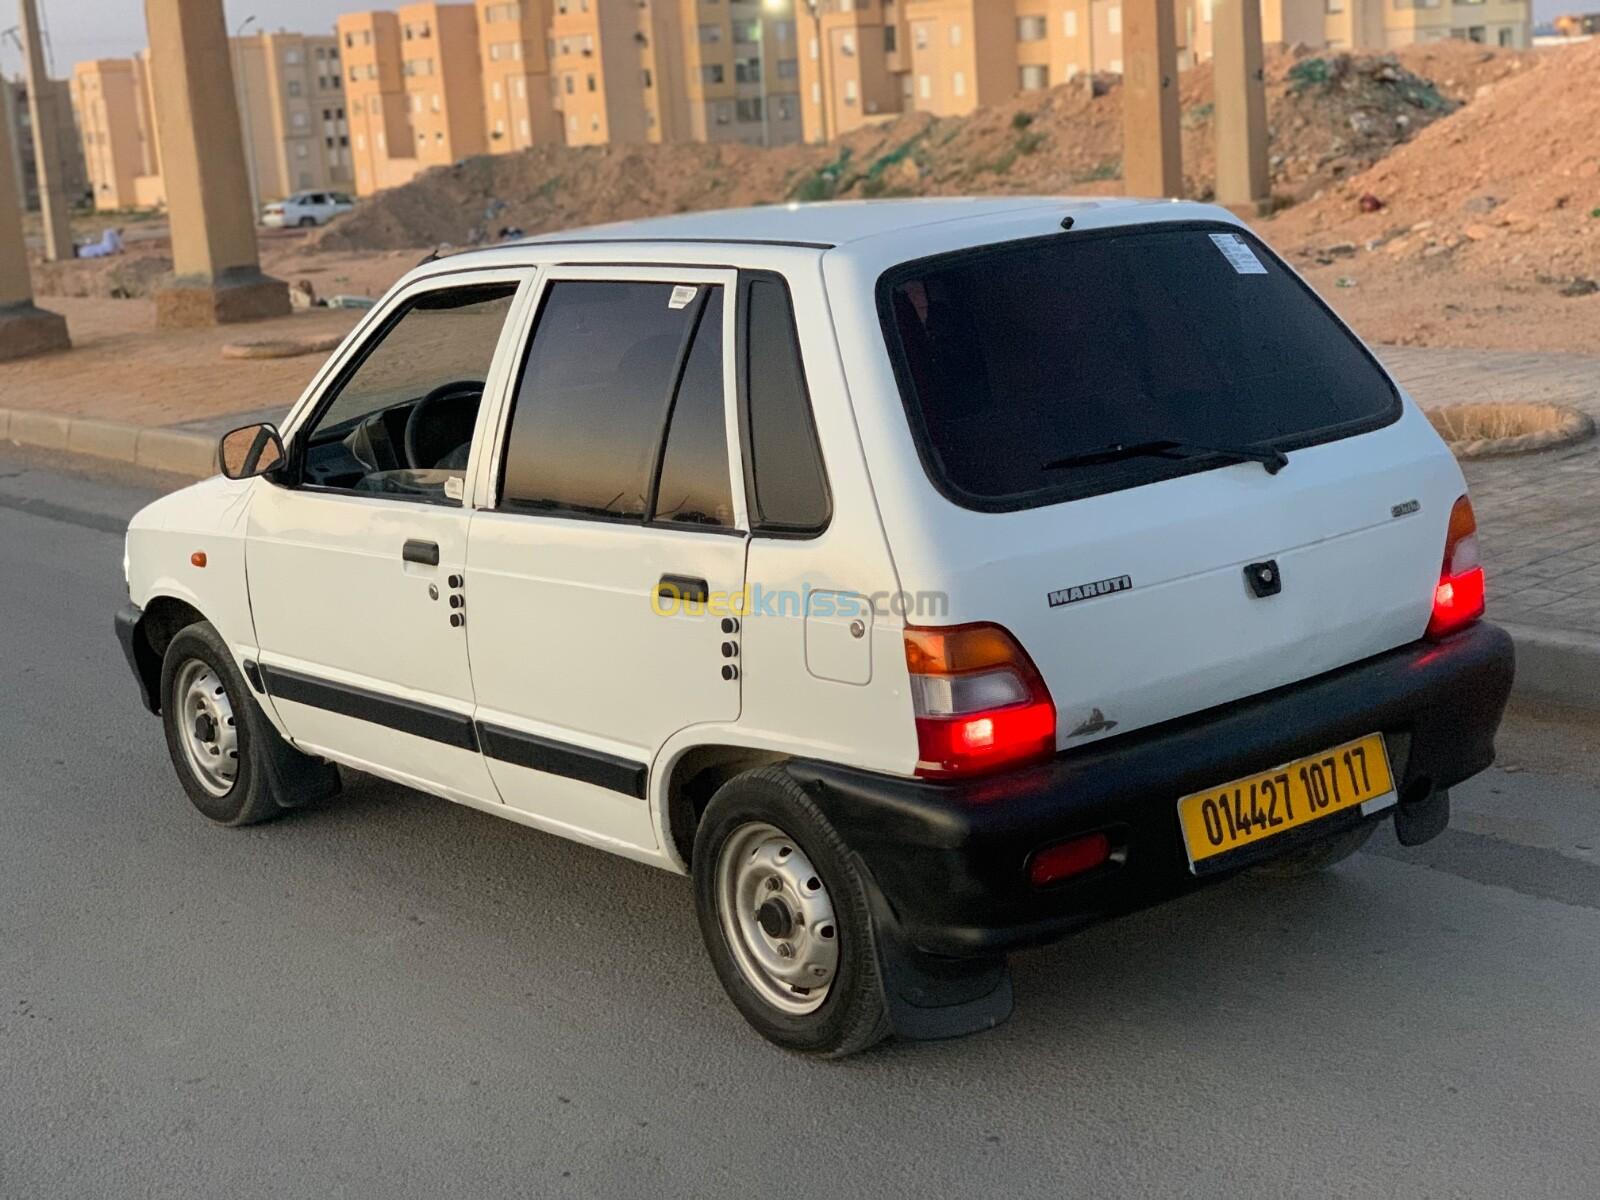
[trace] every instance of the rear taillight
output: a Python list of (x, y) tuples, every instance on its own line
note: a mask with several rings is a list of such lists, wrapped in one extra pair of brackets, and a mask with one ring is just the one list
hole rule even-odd
[(1441, 575), (1434, 594), (1433, 607), (1426, 634), (1429, 639), (1438, 640), (1462, 629), (1480, 618), (1485, 611), (1485, 579), (1480, 557), (1475, 517), (1469, 499), (1463, 495), (1455, 504), (1451, 513)]
[(906, 627), (904, 638), (919, 748), (918, 775), (935, 778), (970, 775), (1050, 755), (1055, 749), (1055, 710), (1047, 688), (1031, 660), (1009, 633), (997, 625), (984, 623), (940, 628)]

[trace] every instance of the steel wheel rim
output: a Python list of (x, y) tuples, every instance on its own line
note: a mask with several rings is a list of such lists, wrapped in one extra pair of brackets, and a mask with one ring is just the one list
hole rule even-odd
[(238, 745), (236, 716), (225, 686), (211, 666), (200, 659), (187, 659), (177, 673), (173, 692), (175, 709), (173, 717), (185, 759), (196, 782), (213, 797), (225, 796), (233, 787), (238, 771)]
[(738, 827), (723, 844), (716, 867), (716, 901), (723, 935), (744, 980), (763, 1000), (783, 1012), (799, 1016), (815, 1012), (826, 1001), (839, 966), (838, 926), (830, 896), (813, 865), (795, 840), (770, 823), (754, 822)]

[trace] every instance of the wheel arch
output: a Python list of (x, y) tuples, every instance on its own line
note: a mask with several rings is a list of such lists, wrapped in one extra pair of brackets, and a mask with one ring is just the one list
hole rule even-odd
[(666, 777), (659, 789), (661, 810), (658, 818), (665, 851), (681, 868), (688, 870), (692, 864), (692, 849), (699, 820), (716, 791), (730, 779), (748, 770), (790, 759), (793, 755), (780, 749), (722, 742), (705, 742), (687, 746), (666, 764)]
[(173, 637), (182, 629), (206, 619), (205, 615), (191, 603), (173, 596), (163, 594), (151, 597), (134, 626), (132, 641), (132, 655), (147, 708), (158, 715), (161, 710), (160, 682), (163, 658)]

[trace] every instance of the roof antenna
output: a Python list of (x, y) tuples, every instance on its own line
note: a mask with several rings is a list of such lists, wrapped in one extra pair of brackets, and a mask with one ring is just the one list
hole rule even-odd
[(1060, 223), (1060, 227), (1064, 230), (1071, 230), (1075, 223), (1074, 217), (1070, 215), (1063, 217)]

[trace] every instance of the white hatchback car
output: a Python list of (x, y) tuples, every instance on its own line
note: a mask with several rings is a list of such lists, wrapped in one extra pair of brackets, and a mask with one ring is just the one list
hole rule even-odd
[(263, 208), (261, 223), (269, 227), (312, 227), (326, 224), (336, 216), (353, 210), (354, 202), (349, 195), (338, 191), (300, 191), (281, 201), (270, 203)]
[(1294, 875), (1350, 855), (1383, 820), (1409, 845), (1434, 837), (1448, 821), (1448, 788), (1488, 766), (1514, 667), (1509, 637), (1483, 622), (1483, 573), (1461, 472), (1421, 412), (1299, 277), (1223, 209), (1167, 202), (1014, 198), (824, 205), (681, 216), (498, 246), (423, 264), (401, 281), (331, 357), (278, 430), (259, 424), (223, 438), (221, 476), (156, 501), (131, 522), (119, 636), (191, 800), (212, 821), (241, 826), (336, 791), (338, 763), (692, 877), (703, 938), (722, 985), (750, 1024), (775, 1043), (811, 1053), (848, 1054), (886, 1035), (943, 1036), (997, 1024), (1012, 1006), (1004, 955), (1255, 866)]

